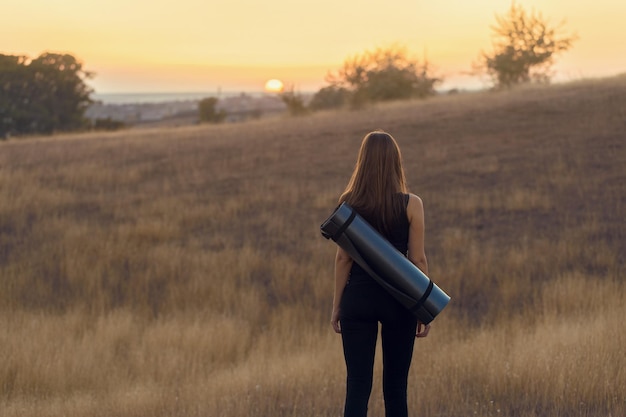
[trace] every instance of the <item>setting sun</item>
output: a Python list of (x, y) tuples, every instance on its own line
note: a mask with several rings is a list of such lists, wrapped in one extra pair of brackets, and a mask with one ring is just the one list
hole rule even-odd
[[(166, 92), (263, 91), (274, 94), (294, 86), (303, 91), (315, 92), (329, 84), (325, 80), (328, 74), (338, 70), (346, 59), (362, 53), (395, 44), (407, 47), (410, 53), (432, 65), (443, 82), (440, 88), (481, 88), (489, 86), (488, 79), (470, 73), (474, 61), (493, 44), (491, 27), (495, 22), (495, 16), (505, 14), (511, 1), (493, 0), (430, 2), (398, 0), (383, 8), (376, 2), (322, 0), (313, 7), (302, 8), (296, 2), (285, 0), (220, 2), (219, 9), (211, 2), (196, 0), (157, 3), (146, 0), (109, 0), (103, 8), (103, 2), (31, 0), (8, 0), (2, 2), (0, 21), (0, 53), (34, 58), (45, 51), (71, 54), (83, 63), (86, 70), (94, 74), (89, 84), (97, 93)], [(619, 39), (624, 37), (623, 18), (626, 14), (626, 2), (613, 0), (596, 0), (591, 8), (588, 3), (562, 0), (518, 0), (516, 4), (541, 13), (553, 23), (565, 21), (565, 33), (575, 32), (579, 37), (571, 50), (556, 59), (554, 69), (556, 82), (585, 78), (610, 76), (626, 72), (626, 54), (615, 53), (621, 46)], [(381, 30), (363, 30), (362, 23), (373, 21), (393, 22)], [(241, 35), (254, 28), (254, 37)], [(209, 16), (215, 16), (210, 25), (205, 24)], [(216, 40), (207, 49), (207, 40)]]
[(283, 82), (277, 79), (269, 79), (265, 84), (265, 90), (268, 92), (282, 92), (284, 88), (284, 86)]

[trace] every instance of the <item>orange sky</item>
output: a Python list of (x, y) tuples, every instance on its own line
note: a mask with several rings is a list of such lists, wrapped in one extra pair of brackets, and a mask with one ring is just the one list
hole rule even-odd
[[(278, 78), (300, 90), (314, 90), (324, 85), (324, 77), (328, 70), (337, 69), (348, 56), (397, 43), (405, 46), (420, 58), (425, 54), (439, 75), (446, 79), (445, 87), (478, 86), (477, 80), (464, 75), (482, 50), (490, 50), (490, 27), (496, 14), (504, 14), (512, 3), (500, 0), (419, 1), (415, 0), (290, 0), (176, 0), (2, 0), (0, 7), (0, 53), (36, 56), (45, 51), (72, 53), (97, 75), (91, 82), (97, 92), (156, 92), (261, 90), (267, 78)], [(528, 10), (538, 10), (555, 25), (565, 19), (565, 29), (580, 36), (572, 49), (557, 59), (557, 81), (611, 75), (626, 72), (626, 27), (626, 2), (619, 0), (597, 0), (593, 2), (554, 0), (516, 1)]]

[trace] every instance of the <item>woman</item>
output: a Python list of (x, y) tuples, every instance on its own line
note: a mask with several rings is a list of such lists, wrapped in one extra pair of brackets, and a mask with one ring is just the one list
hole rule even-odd
[[(335, 332), (341, 333), (347, 370), (347, 387), (344, 417), (366, 416), (368, 403), (372, 386), (374, 358), (379, 321), (381, 326), (383, 362), (383, 389), (386, 417), (407, 416), (407, 381), (415, 337), (427, 337), (430, 326), (419, 323), (413, 315), (390, 295), (354, 261), (342, 248), (338, 247), (335, 262), (335, 288), (331, 323)], [(374, 131), (365, 136), (362, 142), (353, 174), (339, 201), (348, 203), (424, 273), (428, 275), (428, 266), (424, 248), (424, 213), (421, 199), (413, 194), (408, 194), (400, 150), (394, 138), (389, 134), (382, 131)]]

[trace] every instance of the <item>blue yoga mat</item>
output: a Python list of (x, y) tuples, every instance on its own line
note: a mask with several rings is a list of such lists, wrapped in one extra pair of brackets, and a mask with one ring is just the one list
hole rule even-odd
[(408, 309), (423, 323), (428, 324), (440, 313), (450, 301), (450, 297), (364, 219), (349, 205), (344, 201), (320, 227), (322, 235), (327, 239), (331, 239), (344, 250), (374, 279), (397, 300)]

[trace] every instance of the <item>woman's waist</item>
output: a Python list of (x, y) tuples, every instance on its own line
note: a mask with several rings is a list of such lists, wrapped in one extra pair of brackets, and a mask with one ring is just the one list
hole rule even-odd
[(371, 283), (376, 283), (376, 281), (362, 268), (357, 264), (356, 264), (351, 268), (348, 282), (351, 284), (355, 284), (360, 283), (358, 284)]

